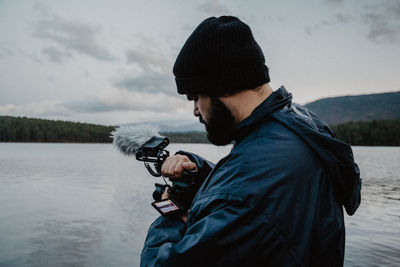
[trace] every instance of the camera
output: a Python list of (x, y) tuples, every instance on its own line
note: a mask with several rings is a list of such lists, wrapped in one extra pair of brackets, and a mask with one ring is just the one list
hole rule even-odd
[[(167, 184), (164, 178), (165, 184), (155, 183), (155, 190), (153, 193), (153, 199), (156, 201), (151, 204), (163, 215), (166, 215), (187, 212), (194, 197), (201, 184), (199, 180), (196, 177), (196, 171), (189, 172), (185, 170), (182, 174), (182, 178), (178, 181), (173, 181), (171, 185)], [(169, 151), (165, 150), (169, 143), (169, 139), (166, 137), (158, 136), (154, 136), (141, 146), (138, 149), (136, 153), (136, 160), (143, 161), (146, 168), (153, 177), (161, 177), (161, 168), (166, 159), (169, 155)], [(166, 189), (169, 193), (169, 197), (168, 201), (164, 200), (161, 200), (162, 195)]]

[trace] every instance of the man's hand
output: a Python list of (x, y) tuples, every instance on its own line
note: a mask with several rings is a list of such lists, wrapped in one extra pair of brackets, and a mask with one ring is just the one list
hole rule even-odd
[[(187, 156), (178, 154), (169, 157), (166, 159), (162, 166), (161, 173), (163, 176), (167, 177), (171, 180), (173, 180), (178, 179), (182, 177), (182, 174), (185, 170), (190, 171), (197, 171), (197, 167), (196, 164), (191, 161), (190, 160)], [(186, 223), (187, 223), (188, 213), (189, 212), (186, 212), (180, 216), (182, 220)], [(169, 198), (169, 193), (167, 188), (162, 195), (162, 199), (166, 199)]]
[(162, 166), (161, 172), (163, 176), (170, 178), (172, 180), (178, 179), (182, 177), (182, 172), (183, 174), (184, 170), (191, 171), (197, 171), (197, 167), (195, 163), (191, 162), (189, 158), (187, 156), (178, 154), (169, 157), (166, 159)]
[[(168, 186), (163, 193), (161, 198), (162, 200), (170, 198), (169, 197), (169, 191)], [(187, 223), (188, 217), (188, 211), (184, 213), (185, 214), (180, 215), (180, 218), (186, 223)]]

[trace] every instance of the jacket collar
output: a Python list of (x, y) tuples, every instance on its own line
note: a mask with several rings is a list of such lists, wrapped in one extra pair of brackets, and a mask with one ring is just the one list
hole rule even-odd
[(251, 132), (258, 126), (263, 122), (269, 119), (269, 115), (276, 111), (281, 109), (287, 105), (290, 105), (292, 98), (292, 94), (287, 91), (283, 85), (278, 90), (274, 91), (271, 95), (258, 106), (254, 109), (250, 116), (235, 125), (234, 132), (234, 140), (238, 143), (246, 137)]

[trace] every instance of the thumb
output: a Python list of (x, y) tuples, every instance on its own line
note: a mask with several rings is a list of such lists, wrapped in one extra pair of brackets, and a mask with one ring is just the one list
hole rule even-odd
[(184, 162), (182, 165), (183, 168), (187, 170), (197, 170), (197, 167), (195, 163), (191, 162)]

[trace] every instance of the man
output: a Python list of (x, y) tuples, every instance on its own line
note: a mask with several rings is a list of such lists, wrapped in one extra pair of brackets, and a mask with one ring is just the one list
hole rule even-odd
[(329, 127), (304, 107), (291, 102), (291, 96), (283, 86), (274, 92), (269, 85), (269, 74), (262, 51), (254, 39), (249, 27), (235, 17), (208, 18), (199, 25), (188, 39), (177, 57), (174, 68), (178, 93), (187, 95), (188, 99), (194, 101), (194, 113), (206, 127), (209, 140), (216, 145), (234, 144), (232, 151), (215, 165), (194, 154), (181, 151), (166, 160), (162, 167), (162, 174), (173, 179), (180, 179), (184, 170), (197, 169), (199, 180), (202, 184), (195, 197), (188, 213), (181, 216), (160, 216), (150, 227), (141, 258), (141, 266), (343, 266), (345, 234), (343, 215), (343, 205), (349, 215), (354, 214), (360, 202), (361, 180), (349, 146), (335, 139)]

